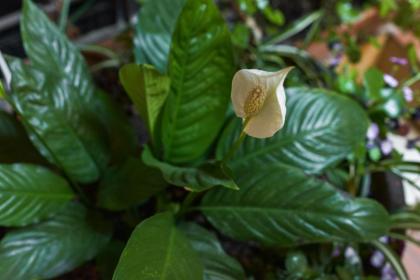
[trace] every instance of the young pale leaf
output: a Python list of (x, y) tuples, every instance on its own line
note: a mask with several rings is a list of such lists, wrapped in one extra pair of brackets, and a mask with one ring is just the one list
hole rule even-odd
[(179, 167), (157, 160), (148, 148), (143, 151), (142, 158), (144, 163), (149, 166), (159, 169), (162, 175), (167, 182), (176, 186), (183, 187), (191, 191), (203, 191), (218, 186), (222, 186), (231, 189), (238, 189), (237, 185), (232, 179), (230, 175), (230, 171), (221, 161), (208, 162), (203, 163), (195, 167)]
[(157, 214), (138, 225), (132, 234), (121, 256), (112, 280), (135, 280), (139, 279), (146, 280), (193, 280), (202, 279), (203, 275), (203, 268), (200, 259), (191, 246), (188, 240), (181, 231), (176, 228), (174, 218), (170, 213)]
[(98, 206), (115, 211), (127, 209), (145, 201), (147, 199), (166, 188), (167, 184), (158, 170), (147, 166), (141, 161), (141, 159), (129, 158), (123, 165), (109, 169), (101, 180), (98, 195)]
[(19, 113), (23, 118), (32, 140), (40, 152), (52, 162), (65, 171), (70, 177), (79, 182), (86, 183), (96, 180), (107, 162), (109, 156), (105, 130), (98, 121), (85, 111), (69, 84), (63, 80), (48, 76), (16, 59), (10, 65), (13, 71), (11, 99)]
[(96, 256), (99, 251), (103, 248), (110, 238), (109, 228), (103, 224), (100, 224), (98, 217), (93, 217), (89, 220), (87, 211), (82, 205), (75, 203), (70, 203), (65, 209), (49, 220), (39, 224), (29, 227), (11, 231), (7, 233), (0, 243), (0, 274), (3, 279), (23, 280), (32, 279), (41, 279), (52, 278), (69, 271), (73, 269)]
[(243, 269), (238, 261), (226, 254), (223, 249), (216, 236), (197, 224), (191, 223), (186, 224), (182, 224), (181, 228), (185, 233), (192, 245), (195, 251), (198, 253), (202, 260), (204, 267), (204, 280), (215, 280), (219, 279), (228, 280), (239, 280), (246, 279)]
[(134, 46), (134, 52), (137, 64), (152, 64), (162, 73), (166, 72), (172, 36), (179, 16), (186, 1), (187, 0), (154, 0), (152, 1), (148, 1), (143, 4), (138, 16), (138, 21), (135, 27)]
[[(343, 159), (360, 143), (364, 140), (369, 121), (363, 109), (352, 100), (337, 94), (319, 89), (297, 88), (287, 90), (286, 106), (288, 114), (284, 128), (271, 138), (264, 139), (246, 138), (239, 150), (228, 165), (233, 169), (244, 166), (255, 166), (281, 163), (300, 168), (309, 173), (317, 173)], [(236, 118), (226, 128), (219, 142), (217, 150), (217, 157), (222, 158), (240, 134), (241, 124)]]
[(143, 65), (129, 64), (121, 67), (119, 74), (120, 80), (126, 91), (133, 102), (142, 119), (146, 122), (151, 139), (153, 144), (156, 145), (155, 140), (155, 126), (160, 112), (169, 92), (169, 87), (170, 81), (167, 76), (160, 75), (151, 65)]
[(0, 167), (0, 225), (5, 226), (23, 226), (29, 224), (34, 223), (53, 215), (64, 207), (68, 201), (72, 199), (74, 195), (70, 187), (66, 181), (43, 167), (27, 164), (15, 164), (11, 165), (3, 164)]
[(219, 132), (222, 125), (229, 100), (231, 83), (234, 63), (230, 35), (222, 17), (212, 0), (188, 0), (180, 16), (173, 37), (169, 65), (169, 76), (171, 80), (170, 93), (164, 106), (162, 122), (160, 133), (163, 145), (163, 161), (179, 164), (190, 162), (198, 159), (204, 154)]
[(212, 224), (223, 233), (233, 238), (241, 240), (256, 240), (267, 246), (293, 246), (301, 244), (336, 241), (341, 242), (374, 240), (387, 232), (390, 222), (386, 210), (377, 202), (367, 199), (354, 199), (346, 198), (330, 185), (318, 179), (311, 177), (296, 168), (275, 164), (239, 169), (235, 170), (238, 183), (241, 189), (237, 192), (223, 189), (214, 189), (207, 193), (202, 202), (201, 209)]
[(23, 163), (45, 163), (45, 161), (42, 157), (37, 151), (29, 139), (27, 135), (23, 126), (18, 122), (16, 118), (0, 110), (0, 163), (14, 163), (18, 162)]

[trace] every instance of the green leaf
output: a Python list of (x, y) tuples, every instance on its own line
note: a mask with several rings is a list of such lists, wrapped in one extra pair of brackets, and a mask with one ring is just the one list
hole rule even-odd
[(94, 97), (94, 86), (86, 64), (82, 56), (75, 46), (64, 36), (54, 23), (52, 23), (44, 13), (30, 0), (24, 0), (22, 17), (21, 22), (21, 34), (25, 50), (32, 64), (39, 69), (43, 70), (43, 72), (55, 77), (65, 79), (74, 89), (74, 94), (80, 98), (79, 102), (83, 103), (88, 105)]
[[(318, 173), (327, 167), (332, 166), (346, 157), (358, 144), (364, 140), (369, 121), (363, 109), (356, 103), (348, 98), (338, 94), (320, 89), (298, 88), (287, 89), (287, 100), (286, 105), (287, 109), (286, 122), (282, 130), (270, 138), (262, 139), (247, 137), (229, 165), (234, 170), (242, 166), (255, 166), (280, 163), (301, 168), (307, 173)], [(241, 124), (239, 119), (234, 119), (227, 127), (223, 133), (217, 149), (217, 158), (222, 158), (240, 133)]]
[(346, 198), (330, 185), (318, 179), (309, 176), (298, 169), (277, 164), (255, 166), (236, 170), (237, 182), (241, 189), (235, 192), (223, 189), (214, 189), (207, 193), (202, 202), (201, 209), (211, 223), (224, 234), (239, 240), (250, 240), (257, 241), (266, 246), (292, 246), (309, 243), (328, 242), (335, 241), (339, 242), (364, 241), (376, 239), (386, 233), (390, 224), (389, 217), (386, 211), (379, 203), (369, 199), (354, 199)]
[(137, 64), (152, 64), (162, 73), (166, 72), (172, 36), (179, 16), (186, 1), (187, 0), (153, 0), (144, 3), (138, 15), (138, 21), (135, 27), (134, 46), (134, 52)]
[(308, 27), (313, 23), (319, 19), (323, 14), (322, 11), (316, 11), (299, 19), (295, 21), (284, 30), (283, 32), (276, 36), (268, 40), (265, 44), (266, 45), (277, 44), (301, 32)]
[[(70, 107), (74, 110), (71, 124), (78, 123), (76, 134), (82, 132), (84, 145), (89, 156), (84, 156), (84, 162), (80, 161), (80, 165), (86, 165), (89, 176), (84, 175), (79, 178), (75, 176), (75, 181), (86, 182), (93, 182), (109, 161), (121, 161), (128, 155), (132, 154), (135, 147), (135, 140), (134, 133), (126, 118), (110, 99), (107, 95), (96, 89), (84, 59), (78, 50), (47, 17), (44, 13), (29, 0), (24, 0), (21, 30), (24, 46), (33, 66), (48, 77), (49, 83), (59, 83), (66, 86), (66, 98), (59, 100), (57, 96), (54, 105), (61, 108)], [(37, 143), (45, 141), (39, 135), (33, 137)], [(69, 173), (68, 168), (63, 168), (63, 162), (59, 166)], [(51, 86), (51, 91), (61, 91)], [(49, 158), (55, 156), (54, 148)], [(45, 147), (51, 149), (50, 144)]]
[(373, 101), (378, 100), (380, 97), (380, 93), (381, 89), (385, 86), (384, 78), (383, 77), (383, 73), (379, 70), (375, 68), (371, 68), (365, 72), (363, 80), (364, 85), (366, 88), (367, 92), (367, 96)]
[(18, 162), (23, 163), (45, 163), (45, 161), (37, 151), (29, 139), (27, 135), (23, 126), (12, 116), (0, 110), (0, 163), (14, 163)]
[(34, 223), (53, 215), (64, 207), (74, 196), (70, 187), (66, 181), (43, 167), (27, 164), (15, 164), (11, 165), (3, 164), (0, 167), (0, 225), (5, 226), (22, 226)]
[(234, 64), (230, 35), (218, 10), (212, 0), (188, 0), (182, 12), (173, 35), (169, 66), (169, 76), (171, 80), (170, 93), (164, 106), (163, 116), (160, 134), (162, 138), (163, 150), (163, 161), (177, 164), (190, 162), (199, 159), (207, 150), (216, 137), (223, 123), (225, 114), (230, 98), (230, 90)]
[(218, 161), (210, 162), (211, 161), (205, 162), (195, 167), (181, 167), (162, 162), (156, 159), (148, 148), (143, 151), (142, 158), (144, 163), (149, 166), (159, 169), (162, 175), (167, 182), (176, 186), (183, 187), (191, 191), (203, 191), (218, 186), (222, 186), (231, 189), (238, 189), (237, 185), (232, 179), (230, 175), (230, 170), (222, 162)]
[(109, 169), (101, 180), (98, 195), (98, 206), (115, 211), (127, 209), (143, 202), (147, 199), (161, 191), (167, 187), (167, 184), (162, 177), (161, 173), (154, 168), (148, 167), (139, 159), (129, 158), (123, 165)]
[(191, 243), (193, 248), (200, 256), (204, 266), (204, 280), (235, 280), (246, 279), (243, 269), (238, 261), (226, 254), (224, 250), (214, 234), (202, 227), (193, 223), (181, 224), (181, 230), (183, 230)]
[(155, 132), (155, 126), (164, 103), (168, 95), (170, 81), (167, 77), (160, 74), (150, 65), (143, 65), (129, 64), (121, 67), (119, 74), (120, 80), (126, 91), (133, 102), (137, 110), (147, 126), (152, 143), (156, 144), (154, 140)]
[(32, 141), (41, 153), (51, 162), (64, 170), (66, 174), (76, 181), (84, 183), (92, 182), (98, 178), (100, 173), (104, 168), (109, 156), (105, 129), (97, 119), (84, 110), (78, 97), (73, 92), (66, 81), (47, 75), (30, 66), (24, 64), (19, 60), (13, 60), (10, 65), (13, 73), (12, 82), (12, 92), (11, 99), (18, 113), (22, 116)]
[(23, 280), (44, 278), (52, 278), (64, 273), (72, 270), (83, 263), (94, 258), (110, 239), (110, 235), (109, 230), (102, 225), (98, 223), (98, 217), (93, 217), (89, 220), (87, 211), (82, 205), (75, 203), (70, 203), (64, 210), (48, 221), (29, 227), (11, 231), (7, 233), (0, 243), (0, 274), (5, 279)]
[(116, 280), (135, 280), (139, 279), (146, 280), (193, 280), (202, 279), (203, 273), (203, 268), (200, 259), (194, 251), (185, 235), (175, 227), (174, 218), (171, 213), (161, 213), (147, 219), (137, 226), (127, 243), (118, 263), (113, 279)]

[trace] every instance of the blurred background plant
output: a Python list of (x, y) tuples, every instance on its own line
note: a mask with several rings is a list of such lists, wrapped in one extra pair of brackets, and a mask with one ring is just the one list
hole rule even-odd
[[(239, 261), (248, 276), (255, 279), (363, 279), (409, 279), (400, 259), (407, 250), (407, 244), (419, 244), (415, 234), (408, 231), (420, 229), (420, 214), (417, 204), (420, 191), (419, 179), (420, 169), (420, 75), (419, 71), (420, 43), (420, 0), (353, 1), (333, 0), (315, 1), (297, 0), (293, 2), (260, 0), (215, 0), (228, 26), (234, 50), (236, 68), (256, 68), (272, 71), (291, 65), (297, 66), (286, 81), (286, 87), (320, 88), (352, 99), (364, 110), (370, 122), (363, 141), (335, 166), (331, 166), (316, 174), (316, 178), (333, 186), (347, 197), (373, 198), (385, 206), (391, 214), (391, 228), (384, 236), (369, 243), (352, 241), (302, 245), (296, 245), (291, 248), (265, 248), (252, 242), (244, 243), (220, 233), (199, 214), (187, 218), (216, 233), (225, 251)], [(118, 257), (123, 247), (122, 240), (127, 237), (135, 225), (156, 212), (168, 210), (184, 215), (190, 205), (197, 206), (198, 199), (187, 194), (185, 190), (177, 188), (156, 195), (155, 190), (148, 193), (123, 193), (120, 199), (109, 199), (119, 193), (114, 188), (122, 181), (128, 186), (144, 179), (144, 174), (155, 174), (149, 168), (168, 169), (167, 162), (159, 162), (165, 155), (165, 149), (159, 150), (151, 129), (154, 124), (132, 106), (130, 99), (137, 106), (132, 81), (122, 73), (121, 82), (127, 91), (129, 98), (119, 83), (118, 69), (131, 62), (152, 64), (156, 69), (144, 67), (138, 69), (134, 66), (125, 68), (127, 76), (133, 72), (144, 75), (142, 87), (147, 88), (147, 75), (155, 77), (163, 89), (168, 87), (166, 77), (158, 74), (167, 72), (167, 58), (156, 55), (146, 56), (153, 51), (145, 38), (150, 31), (146, 21), (153, 22), (157, 16), (155, 12), (145, 8), (154, 0), (132, 1), (107, 1), (103, 0), (75, 1), (37, 1), (61, 31), (67, 35), (84, 55), (96, 84), (107, 91), (117, 105), (123, 108), (137, 136), (137, 147), (149, 142), (153, 153), (143, 153), (142, 157), (148, 168), (131, 158), (120, 165), (112, 165), (109, 173), (86, 194), (116, 225), (116, 237), (107, 249)], [(0, 32), (0, 49), (7, 54), (19, 57), (25, 57), (18, 25), (21, 3), (15, 2), (1, 5)], [(78, 279), (79, 275), (106, 271), (107, 261), (115, 267), (116, 261), (99, 254), (95, 264), (90, 263), (79, 271), (71, 272), (62, 279)], [(170, 167), (173, 172), (186, 172), (182, 168), (189, 164), (200, 171), (202, 159), (195, 158), (189, 162)], [(347, 130), (356, 134), (360, 119), (355, 115), (353, 124), (349, 118)], [(177, 17), (166, 18), (174, 33)], [(180, 185), (184, 183), (164, 176), (169, 185)], [(4, 110), (12, 113), (11, 102), (2, 102)], [(171, 36), (163, 40), (168, 56)], [(161, 183), (155, 184), (156, 192), (162, 190)], [(230, 126), (226, 117), (224, 126), (228, 132)], [(182, 4), (172, 10), (181, 12)], [(407, 272), (415, 279), (415, 270)], [(33, 156), (37, 162), (41, 156), (37, 154)], [(137, 75), (133, 82), (140, 81)]]

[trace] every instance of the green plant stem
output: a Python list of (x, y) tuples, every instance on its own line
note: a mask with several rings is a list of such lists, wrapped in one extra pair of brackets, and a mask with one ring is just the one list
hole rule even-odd
[(62, 7), (59, 20), (59, 29), (64, 32), (66, 28), (68, 20), (69, 11), (71, 2), (71, 0), (62, 0)]
[(180, 209), (176, 216), (179, 217), (183, 216), (185, 213), (189, 212), (189, 209), (190, 207), (194, 202), (197, 198), (199, 196), (200, 192), (189, 192), (185, 199), (183, 201)]
[(403, 83), (403, 88), (404, 86), (408, 87), (416, 83), (416, 82), (420, 81), (420, 73), (417, 73), (417, 74)]
[(81, 201), (86, 207), (91, 208), (92, 206), (91, 202), (90, 201), (83, 190), (82, 189), (79, 184), (72, 179), (70, 177), (66, 176), (67, 179), (70, 183), (70, 185), (75, 193), (78, 195)]
[(243, 125), (243, 128), (238, 138), (237, 139), (225, 155), (223, 159), (222, 160), (223, 163), (227, 163), (227, 161), (231, 159), (242, 143), (246, 136), (245, 129), (249, 122), (250, 118), (246, 118)]

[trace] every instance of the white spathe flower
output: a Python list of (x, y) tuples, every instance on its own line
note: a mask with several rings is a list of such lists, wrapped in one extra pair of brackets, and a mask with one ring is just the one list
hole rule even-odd
[(286, 99), (283, 84), (286, 77), (289, 72), (293, 67), (288, 67), (276, 72), (270, 72), (254, 69), (243, 69), (239, 71), (234, 75), (232, 83), (232, 90), (231, 97), (234, 110), (237, 116), (243, 118), (245, 122), (244, 132), (249, 135), (256, 138), (265, 138), (273, 136), (279, 130), (283, 127), (286, 115)]

